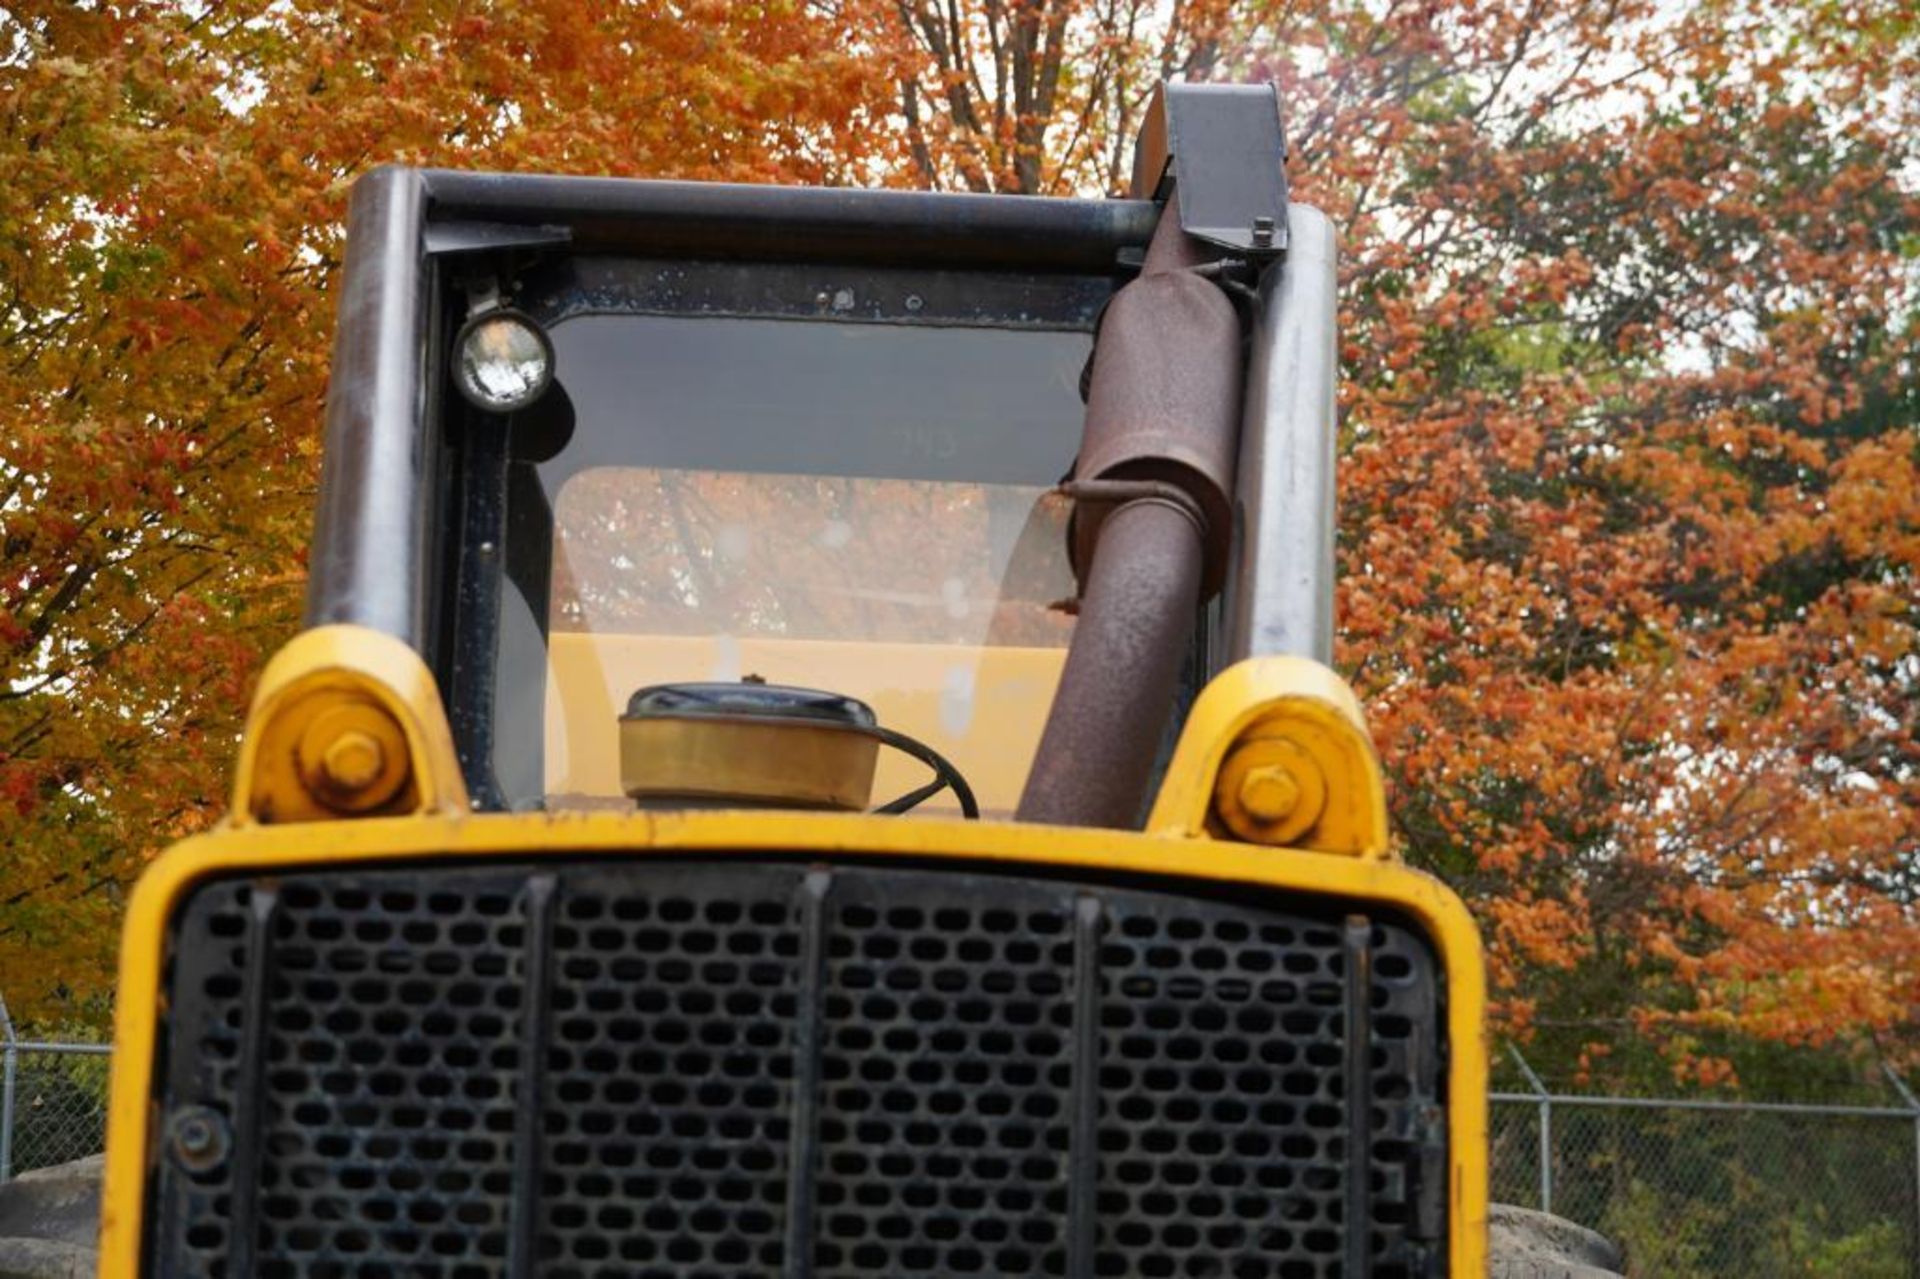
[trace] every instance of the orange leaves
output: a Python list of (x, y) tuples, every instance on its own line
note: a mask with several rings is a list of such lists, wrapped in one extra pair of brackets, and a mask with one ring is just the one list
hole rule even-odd
[[(1456, 97), (1395, 116), (1370, 101), (1405, 93), (1409, 68), (1389, 26), (1372, 28), (1379, 60), (1299, 88), (1324, 124), (1312, 154), (1333, 158), (1315, 193), (1353, 215), (1346, 240), (1342, 423), (1353, 445), (1342, 474), (1342, 664), (1357, 674), (1393, 782), (1391, 802), (1407, 855), (1461, 884), (1486, 920), (1503, 1017), (1571, 1062), (1594, 1043), (1593, 1028), (1632, 1024), (1670, 1042), (1697, 1084), (1724, 1083), (1727, 1066), (1685, 1039), (1691, 1026), (1748, 1037), (1908, 1041), (1920, 1016), (1920, 919), (1915, 919), (1920, 622), (1913, 559), (1920, 522), (1912, 332), (1920, 282), (1885, 247), (1920, 228), (1913, 102), (1878, 120), (1856, 109), (1859, 79), (1897, 75), (1825, 63), (1794, 68), (1794, 100), (1768, 99), (1763, 23), (1710, 32), (1648, 9), (1608, 31), (1577, 5), (1558, 32), (1568, 54), (1597, 64), (1631, 47), (1665, 51), (1599, 106), (1581, 105), (1582, 81), (1539, 73), (1510, 98), (1488, 94), (1524, 26), (1502, 25), (1499, 4), (1480, 6), (1441, 56)], [(1705, 97), (1683, 91), (1689, 74), (1718, 83)], [(1543, 41), (1539, 67), (1566, 66)], [(1625, 1068), (1589, 1054), (1583, 1069)], [(1912, 65), (1911, 39), (1888, 58)]]
[(112, 9), (28, 2), (8, 12), (9, 57), (0, 79), (0, 473), (0, 836), (0, 984), (17, 1016), (81, 1006), (104, 990), (121, 890), (160, 842), (210, 821), (222, 805), (226, 768), (254, 668), (298, 620), (345, 194), (353, 178), (379, 161), (797, 182), (859, 179), (889, 167), (899, 155), (883, 129), (865, 128), (892, 99), (890, 85), (864, 65), (846, 25), (803, 5), (694, 5), (670, 20), (656, 6), (518, 2), (443, 21), (439, 6), (376, 6), (305, 0), (294, 4)]
[(1489, 905), (1486, 913), (1502, 949), (1511, 951), (1532, 965), (1562, 968), (1572, 968), (1590, 951), (1590, 944), (1583, 936), (1590, 926), (1576, 903), (1552, 900), (1534, 900), (1523, 890)]
[[(1343, 236), (1341, 661), (1368, 700), (1403, 851), (1455, 881), (1487, 924), (1501, 1024), (1592, 1075), (1629, 1068), (1611, 1035), (1667, 1037), (1693, 1083), (1722, 1083), (1728, 1059), (1703, 1036), (1861, 1037), (1920, 1054), (1916, 586), (1920, 546), (1914, 246), (1920, 243), (1916, 34), (1863, 28), (1848, 9), (1454, 0), (1419, 6), (1212, 0), (796, 4), (583, 5), (544, 0), (437, 10), (303, 1), (188, 17), (158, 5), (112, 14), (57, 2), (15, 6), (25, 53), (0, 70), (0, 646), (0, 810), (11, 855), (0, 871), (1, 963), (16, 1010), (101, 988), (117, 890), (159, 842), (212, 820), (250, 671), (297, 618), (344, 196), (353, 176), (384, 160), (496, 169), (1083, 193), (1123, 188), (1146, 95), (1161, 75), (1277, 80), (1286, 103), (1294, 192), (1333, 214)], [(81, 976), (16, 990), (26, 970)]]

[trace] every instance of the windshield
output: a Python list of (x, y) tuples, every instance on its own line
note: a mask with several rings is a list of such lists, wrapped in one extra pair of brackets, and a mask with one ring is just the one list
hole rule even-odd
[[(518, 588), (503, 598), (495, 695), (494, 774), (509, 806), (590, 807), (620, 800), (618, 719), (633, 691), (650, 683), (756, 678), (849, 694), (872, 704), (882, 724), (922, 739), (953, 760), (974, 786), (986, 815), (1009, 815), (1026, 776), (1071, 637), (1064, 501), (1051, 488), (1070, 466), (1081, 428), (1077, 379), (1090, 342), (1085, 333), (729, 317), (582, 314), (551, 325), (558, 375), (574, 414), (572, 433), (548, 458), (518, 462), (507, 524)], [(882, 754), (875, 804), (925, 781), (924, 765)], [(926, 807), (952, 811), (948, 796)]]

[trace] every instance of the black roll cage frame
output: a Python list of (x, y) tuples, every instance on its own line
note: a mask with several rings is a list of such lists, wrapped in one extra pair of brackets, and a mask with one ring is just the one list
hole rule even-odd
[[(306, 627), (348, 622), (395, 635), (427, 657), (449, 694), (457, 739), (489, 713), (486, 703), (465, 707), (477, 680), (459, 674), (444, 635), (445, 585), (434, 577), (455, 512), (446, 509), (453, 476), (443, 433), (447, 320), (463, 266), (523, 250), (767, 264), (815, 263), (918, 270), (1127, 278), (1139, 267), (1177, 172), (1182, 230), (1259, 264), (1300, 260), (1262, 273), (1252, 317), (1231, 568), (1213, 625), (1204, 626), (1197, 663), (1202, 676), (1256, 653), (1291, 652), (1330, 661), (1332, 625), (1332, 235), (1323, 215), (1287, 202), (1277, 98), (1271, 86), (1166, 85), (1136, 153), (1133, 199), (1085, 199), (763, 186), (378, 167), (360, 179), (352, 192), (325, 421), (324, 468), (310, 553)], [(482, 772), (463, 741), (472, 782)]]

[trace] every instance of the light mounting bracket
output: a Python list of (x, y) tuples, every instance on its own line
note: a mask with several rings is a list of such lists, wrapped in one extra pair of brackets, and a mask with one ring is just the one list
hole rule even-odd
[(1286, 145), (1277, 88), (1273, 84), (1247, 85), (1168, 83), (1155, 92), (1137, 142), (1131, 195), (1164, 201), (1174, 183), (1179, 189), (1178, 209), (1182, 230), (1201, 241), (1258, 261), (1280, 256), (1288, 245), (1288, 195), (1285, 168)]

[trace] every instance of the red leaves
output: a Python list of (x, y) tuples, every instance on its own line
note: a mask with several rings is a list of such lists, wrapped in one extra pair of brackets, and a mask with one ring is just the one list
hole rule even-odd
[(30, 761), (17, 761), (0, 757), (0, 809), (11, 809), (15, 817), (28, 817), (38, 804), (45, 777), (44, 769), (36, 766)]

